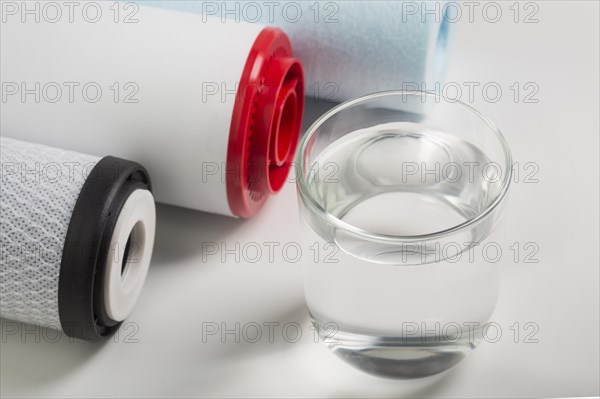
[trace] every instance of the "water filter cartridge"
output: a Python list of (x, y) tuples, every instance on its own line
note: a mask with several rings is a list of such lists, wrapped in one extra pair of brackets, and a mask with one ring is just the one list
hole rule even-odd
[(236, 217), (250, 217), (260, 209), (268, 197), (281, 188), (289, 172), (300, 130), (304, 100), (303, 72), (300, 62), (293, 57), (290, 42), (282, 30), (249, 23), (224, 22), (219, 18), (160, 9), (122, 2), (80, 2), (71, 15), (65, 9), (60, 18), (35, 20), (22, 12), (27, 3), (16, 3), (1, 25), (2, 132), (11, 137), (97, 155), (109, 154), (142, 163), (152, 176), (155, 197), (159, 202)]
[(343, 101), (380, 91), (395, 90), (405, 90), (440, 91), (438, 86), (444, 85), (446, 69), (449, 57), (448, 45), (451, 40), (453, 25), (469, 10), (459, 2), (446, 0), (429, 1), (373, 0), (331, 1), (327, 0), (262, 2), (227, 0), (218, 1), (153, 0), (143, 2), (156, 7), (202, 14), (227, 20), (266, 23), (284, 30), (291, 40), (295, 53), (304, 65), (306, 89), (309, 102), (325, 106), (332, 101)]
[(1, 242), (0, 275), (0, 317), (63, 331), (69, 336), (92, 341), (114, 332), (132, 310), (139, 296), (147, 274), (154, 242), (156, 218), (149, 176), (144, 168), (137, 163), (109, 156), (101, 158), (0, 136), (1, 190), (0, 238)]

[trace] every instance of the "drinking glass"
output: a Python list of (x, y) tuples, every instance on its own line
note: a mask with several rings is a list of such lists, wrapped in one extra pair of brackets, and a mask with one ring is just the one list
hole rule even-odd
[(498, 263), (481, 254), (487, 238), (497, 225), (506, 201), (512, 173), (510, 151), (502, 134), (490, 121), (468, 105), (433, 93), (391, 91), (372, 94), (341, 104), (325, 114), (309, 128), (300, 145), (296, 161), (298, 199), (305, 240), (313, 256), (304, 266), (305, 296), (310, 315), (322, 341), (339, 357), (361, 370), (381, 376), (397, 378), (414, 378), (437, 374), (453, 366), (480, 343), (485, 326), (496, 306), (498, 291)]

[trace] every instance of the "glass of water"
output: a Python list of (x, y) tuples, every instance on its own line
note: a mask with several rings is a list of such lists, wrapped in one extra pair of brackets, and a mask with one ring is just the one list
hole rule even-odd
[(357, 368), (376, 375), (397, 378), (418, 378), (440, 373), (456, 364), (481, 341), (483, 328), (494, 310), (498, 293), (498, 263), (479, 256), (481, 246), (497, 225), (506, 201), (512, 173), (510, 151), (502, 134), (490, 121), (468, 105), (431, 93), (394, 91), (373, 94), (344, 103), (325, 114), (311, 126), (302, 141), (297, 157), (297, 186), (300, 211), (306, 242), (314, 256), (305, 266), (305, 295), (311, 318), (322, 339), (334, 353)]

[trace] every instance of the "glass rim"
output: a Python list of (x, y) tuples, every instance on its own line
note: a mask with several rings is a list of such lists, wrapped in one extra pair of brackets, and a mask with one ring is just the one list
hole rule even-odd
[[(417, 91), (392, 90), (373, 93), (352, 99), (341, 103), (320, 116), (307, 130), (301, 140), (296, 156), (296, 184), (300, 196), (309, 201), (309, 203), (319, 215), (325, 218), (328, 223), (343, 231), (372, 240), (401, 243), (435, 239), (466, 230), (489, 216), (505, 197), (512, 180), (512, 157), (508, 143), (498, 127), (490, 120), (473, 107), (459, 100), (450, 99), (437, 93), (425, 91)], [(376, 233), (357, 227), (340, 219), (326, 210), (313, 197), (309, 192), (304, 177), (305, 169), (303, 159), (307, 144), (321, 126), (334, 115), (355, 105), (378, 98), (398, 95), (411, 96), (415, 95), (433, 97), (439, 102), (441, 100), (448, 103), (459, 105), (483, 121), (489, 128), (499, 142), (506, 158), (506, 170), (500, 191), (491, 203), (474, 217), (446, 229), (418, 235), (392, 235)]]

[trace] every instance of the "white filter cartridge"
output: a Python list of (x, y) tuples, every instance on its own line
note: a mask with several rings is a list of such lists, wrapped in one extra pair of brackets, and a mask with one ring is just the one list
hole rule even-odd
[(131, 2), (77, 2), (75, 6), (60, 2), (44, 3), (11, 2), (3, 5), (3, 22), (1, 26), (2, 133), (12, 137), (96, 155), (110, 154), (144, 164), (153, 179), (154, 195), (159, 202), (236, 217), (250, 217), (260, 209), (270, 194), (276, 193), (284, 183), (291, 165), (300, 130), (304, 100), (303, 74), (300, 63), (293, 57), (289, 40), (283, 31), (257, 24), (229, 22), (187, 13), (140, 6)]
[(0, 224), (1, 255), (0, 262), (0, 317), (64, 331), (69, 336), (92, 341), (114, 332), (132, 310), (139, 296), (147, 274), (154, 242), (156, 218), (149, 177), (145, 169), (137, 163), (109, 156), (103, 158), (26, 142), (0, 136), (1, 205)]

